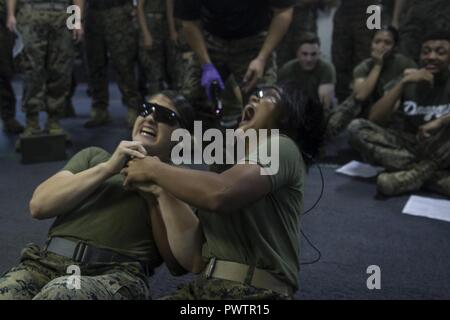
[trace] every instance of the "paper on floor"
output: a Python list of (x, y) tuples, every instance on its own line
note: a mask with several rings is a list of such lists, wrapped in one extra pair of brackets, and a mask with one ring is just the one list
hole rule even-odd
[(417, 196), (411, 196), (403, 209), (402, 213), (407, 214), (441, 220), (445, 221), (450, 222), (450, 201), (448, 200), (435, 199)]
[(380, 172), (384, 171), (384, 168), (380, 167), (375, 167), (368, 164), (356, 161), (352, 161), (347, 164), (336, 170), (336, 172), (346, 175), (350, 176), (367, 178), (371, 178), (377, 176)]

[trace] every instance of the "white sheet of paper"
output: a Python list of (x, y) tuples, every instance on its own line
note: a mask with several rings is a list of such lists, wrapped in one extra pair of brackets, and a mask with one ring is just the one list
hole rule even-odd
[(407, 214), (441, 220), (445, 221), (450, 222), (450, 201), (448, 200), (435, 199), (417, 196), (411, 196), (403, 209), (402, 213)]
[(377, 176), (380, 172), (384, 171), (384, 168), (380, 167), (375, 167), (368, 164), (356, 161), (352, 161), (347, 164), (336, 170), (336, 172), (346, 175), (351, 176), (358, 177), (369, 178)]

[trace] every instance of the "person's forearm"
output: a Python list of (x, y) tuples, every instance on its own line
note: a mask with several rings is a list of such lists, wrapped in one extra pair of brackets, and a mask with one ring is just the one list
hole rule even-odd
[(441, 121), (443, 125), (443, 126), (448, 127), (446, 126), (450, 126), (450, 114), (447, 115), (442, 118), (441, 117)]
[(174, 15), (174, 0), (166, 0), (166, 16), (168, 23), (169, 31), (172, 33), (176, 32), (176, 27)]
[(192, 206), (210, 211), (217, 211), (221, 204), (221, 200), (226, 184), (221, 175), (213, 172), (202, 171), (177, 167), (161, 162), (149, 172), (147, 177), (149, 181), (153, 181), (163, 189), (182, 201), (187, 203)]
[(84, 10), (85, 0), (73, 0), (75, 6), (76, 4), (80, 9), (81, 17), (83, 17)]
[[(139, 25), (141, 31), (143, 35), (149, 35), (150, 33), (149, 29), (148, 28), (144, 10), (145, 0), (139, 0), (137, 8), (137, 13)], [(151, 1), (153, 0), (149, 0)]]
[(392, 25), (396, 27), (397, 29), (399, 26), (400, 16), (403, 11), (404, 6), (406, 1), (404, 0), (395, 0), (394, 13), (393, 11)]
[(158, 197), (159, 211), (165, 227), (170, 248), (173, 255), (181, 266), (188, 271), (196, 273), (201, 272), (204, 268), (202, 256), (202, 247), (204, 240), (203, 235), (200, 228), (200, 224), (198, 218), (194, 214), (189, 206), (176, 198), (166, 191), (162, 191), (160, 196)]
[(395, 85), (393, 89), (389, 91), (378, 101), (374, 104), (370, 111), (369, 120), (379, 124), (382, 124), (386, 122), (394, 111), (397, 101), (401, 98), (405, 84), (404, 80), (401, 81)]
[(354, 94), (355, 98), (359, 101), (364, 101), (372, 94), (375, 89), (381, 73), (382, 67), (382, 65), (375, 64), (370, 72), (368, 76), (363, 82), (359, 83), (355, 83), (354, 90)]
[(8, 16), (15, 16), (16, 0), (7, 0), (7, 10)]
[(201, 30), (197, 22), (193, 21), (183, 21), (183, 30), (185, 38), (189, 45), (196, 54), (199, 59), (201, 64), (207, 64), (211, 63), (211, 61), (208, 53), (203, 35)]
[(280, 10), (276, 10), (272, 19), (268, 32), (267, 36), (257, 58), (266, 61), (268, 60), (273, 51), (278, 45), (281, 41), (288, 30), (292, 20), (293, 8), (288, 8)]
[(68, 172), (61, 172), (50, 178), (44, 182), (36, 189), (30, 202), (30, 210), (33, 217), (37, 219), (45, 219), (54, 217), (68, 212), (77, 206), (82, 201), (90, 195), (97, 189), (99, 185), (112, 175), (106, 163), (102, 163), (94, 167), (76, 174), (72, 174)]

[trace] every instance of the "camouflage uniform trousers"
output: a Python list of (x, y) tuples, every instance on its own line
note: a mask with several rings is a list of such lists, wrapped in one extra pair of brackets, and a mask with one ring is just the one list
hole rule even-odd
[(35, 114), (42, 110), (53, 116), (58, 117), (62, 114), (67, 98), (70, 94), (71, 76), (73, 68), (74, 50), (72, 35), (72, 31), (66, 27), (67, 13), (63, 10), (47, 11), (34, 9), (29, 5), (23, 5), (19, 11), (17, 27), (22, 34), (24, 43), (23, 60), (22, 68), (24, 75), (23, 111), (29, 114)]
[(137, 80), (134, 71), (135, 63), (137, 56), (137, 29), (132, 17), (133, 8), (131, 4), (107, 9), (99, 10), (88, 7), (86, 16), (85, 27), (85, 45), (88, 70), (89, 86), (93, 100), (92, 105), (93, 109), (107, 109), (109, 97), (108, 88), (108, 52), (111, 59), (113, 67), (116, 73), (116, 80), (122, 95), (122, 101), (129, 109), (136, 109), (142, 101), (138, 91)]
[(15, 117), (16, 108), (15, 110), (16, 100), (15, 95), (11, 83), (11, 79), (13, 75), (13, 65), (11, 51), (12, 53), (13, 42), (13, 38), (11, 33), (5, 26), (5, 21), (0, 17), (0, 116), (2, 120), (7, 120)]
[(332, 110), (326, 113), (327, 124), (326, 135), (328, 138), (332, 138), (344, 131), (351, 121), (361, 115), (362, 111), (362, 103), (356, 100), (352, 94), (343, 102), (337, 106)]
[(144, 70), (148, 85), (148, 91), (150, 95), (154, 94), (161, 90), (160, 83), (163, 81), (168, 84), (171, 88), (177, 89), (179, 85), (178, 80), (181, 73), (181, 59), (178, 46), (173, 43), (169, 38), (168, 23), (164, 13), (147, 13), (146, 15), (148, 28), (152, 36), (153, 42), (151, 49), (146, 49), (143, 44), (143, 37), (139, 36), (139, 58), (141, 66)]
[[(257, 35), (241, 39), (229, 40), (225, 40), (204, 32), (205, 41), (208, 52), (212, 62), (218, 70), (225, 83), (232, 74), (235, 80), (231, 80), (230, 84), (236, 83), (240, 86), (250, 63), (258, 54), (266, 38), (266, 33), (264, 32)], [(200, 84), (202, 72), (200, 63), (193, 51), (183, 52), (182, 57), (184, 65), (183, 69), (182, 92), (185, 97), (197, 108), (204, 109), (211, 108), (207, 101), (205, 90)], [(263, 77), (260, 81), (262, 83), (272, 84), (276, 82), (277, 76), (276, 54), (272, 52), (272, 55), (267, 62)], [(230, 116), (236, 116), (240, 114), (242, 110), (242, 105), (229, 105), (224, 103), (224, 113)], [(244, 104), (248, 97), (243, 98)], [(234, 91), (231, 87), (229, 90)]]
[(429, 184), (431, 189), (440, 193), (450, 196), (450, 139), (450, 127), (443, 128), (426, 140), (420, 140), (413, 134), (391, 128), (384, 128), (364, 119), (354, 119), (348, 127), (350, 135), (350, 145), (360, 153), (364, 160), (372, 164), (384, 166), (387, 171), (396, 172), (410, 169), (412, 166), (422, 161), (434, 161), (437, 165), (437, 171), (433, 179)]
[(207, 279), (205, 275), (201, 275), (191, 282), (180, 286), (178, 290), (172, 294), (159, 298), (162, 300), (289, 300), (293, 298), (285, 296), (270, 290), (260, 289), (247, 285), (227, 280), (217, 279), (211, 278)]
[(406, 55), (409, 56), (418, 62), (420, 53), (421, 45), (424, 38), (429, 32), (443, 31), (450, 32), (450, 2), (447, 0), (429, 0), (425, 1), (419, 0), (409, 0), (407, 4), (409, 7), (400, 25), (400, 39), (399, 50)]
[(286, 34), (276, 50), (277, 54), (277, 64), (280, 68), (287, 62), (295, 58), (298, 47), (298, 42), (299, 40), (305, 32), (317, 32), (317, 27), (316, 23), (317, 15), (317, 10), (314, 5), (308, 4), (310, 5), (299, 5), (294, 8), (293, 18), (290, 26)]
[(138, 264), (134, 263), (87, 265), (80, 266), (80, 289), (68, 287), (68, 283), (73, 284), (73, 275), (66, 272), (68, 267), (77, 264), (70, 259), (48, 252), (42, 251), (37, 245), (29, 244), (22, 250), (21, 263), (0, 277), (0, 300), (111, 300), (146, 299), (150, 298), (148, 285), (144, 275), (140, 273)]

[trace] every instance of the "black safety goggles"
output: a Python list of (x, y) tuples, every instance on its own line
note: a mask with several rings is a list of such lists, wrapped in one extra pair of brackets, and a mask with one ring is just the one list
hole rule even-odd
[(166, 124), (170, 126), (174, 126), (177, 124), (181, 124), (181, 120), (175, 112), (168, 108), (155, 103), (144, 102), (138, 111), (140, 116), (145, 118), (153, 113), (153, 119), (157, 122)]
[(274, 86), (259, 86), (253, 91), (252, 96), (258, 97), (256, 98), (261, 99), (268, 99), (275, 104), (279, 103), (281, 99), (281, 91), (278, 87)]

